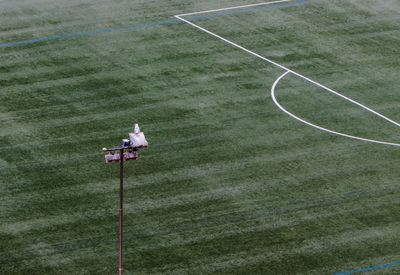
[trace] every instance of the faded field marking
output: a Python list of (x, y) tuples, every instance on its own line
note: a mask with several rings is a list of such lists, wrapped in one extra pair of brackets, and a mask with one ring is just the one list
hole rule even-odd
[[(348, 97), (318, 82), (313, 80), (278, 63), (272, 60), (254, 52), (229, 40), (194, 23), (181, 17), (202, 13), (211, 13), (216, 11), (220, 11), (225, 9), (218, 9), (218, 10), (201, 11), (197, 13), (190, 13), (178, 15), (174, 17), (192, 26), (225, 42), (233, 46), (254, 56), (278, 67), (286, 71), (283, 75), (281, 75), (274, 84), (275, 87), (279, 81), (288, 74), (290, 73), (299, 77), (321, 88), (346, 100), (376, 115), (392, 124), (400, 127), (400, 123), (399, 123), (376, 111), (359, 102)], [(321, 130), (340, 136), (373, 143), (400, 147), (400, 144), (388, 142), (371, 140), (369, 139), (344, 134), (321, 127), (310, 123), (295, 116), (287, 111), (278, 103), (278, 107), (287, 114), (296, 119), (308, 125)], [(249, 7), (253, 6), (257, 6), (275, 4), (285, 2), (289, 2), (293, 0), (285, 0), (283, 1), (265, 2), (257, 4), (241, 6), (226, 8), (225, 10), (231, 9), (236, 9)], [(273, 102), (277, 103), (276, 98)], [(273, 86), (273, 91), (275, 88)]]
[[(0, 42), (0, 48), (14, 47), (19, 46), (23, 46), (40, 43), (46, 42), (63, 41), (77, 39), (85, 37), (91, 37), (108, 34), (117, 33), (136, 31), (141, 30), (145, 30), (165, 26), (174, 25), (180, 23), (181, 21), (173, 19), (164, 19), (158, 21), (139, 23), (131, 25), (111, 27), (112, 28), (104, 28), (91, 31), (84, 31), (69, 33), (63, 33), (51, 35), (49, 36), (17, 41), (4, 42)], [(214, 12), (222, 11), (238, 9), (241, 7), (234, 7), (232, 8), (228, 8), (213, 10)], [(265, 5), (268, 3), (259, 3), (250, 5), (242, 6), (242, 8), (247, 7), (251, 7)], [(273, 2), (275, 3), (280, 3), (289, 2), (292, 0), (282, 0), (278, 1)], [(193, 14), (199, 14), (210, 13), (210, 11), (205, 11), (203, 12), (197, 12)], [(298, 0), (302, 2), (305, 0)]]
[(337, 273), (334, 275), (346, 275), (359, 273), (369, 271), (374, 271), (386, 268), (393, 267), (398, 267), (400, 266), (400, 262), (392, 262), (394, 263), (390, 263), (379, 265), (363, 268), (356, 270), (349, 271), (345, 272)]

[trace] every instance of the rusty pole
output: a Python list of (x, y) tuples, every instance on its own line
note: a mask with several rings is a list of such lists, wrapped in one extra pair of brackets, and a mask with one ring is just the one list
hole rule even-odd
[(123, 275), (123, 211), (124, 193), (123, 189), (124, 189), (123, 183), (124, 173), (124, 149), (121, 149), (120, 152), (120, 195), (119, 216), (119, 271), (118, 275)]

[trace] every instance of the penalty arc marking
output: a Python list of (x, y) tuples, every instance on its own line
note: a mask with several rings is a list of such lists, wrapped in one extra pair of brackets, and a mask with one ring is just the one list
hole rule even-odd
[[(281, 79), (290, 73), (299, 77), (306, 81), (311, 83), (352, 103), (374, 114), (390, 123), (400, 127), (400, 123), (397, 122), (374, 110), (348, 97), (325, 86), (324, 85), (286, 67), (282, 65), (233, 42), (192, 22), (181, 17), (192, 15), (210, 13), (220, 11), (244, 8), (266, 5), (276, 4), (286, 2), (292, 2), (292, 0), (279, 0), (281, 1), (265, 2), (255, 4), (245, 5), (214, 10), (204, 11), (175, 15), (175, 18), (219, 39), (233, 46), (254, 56), (287, 71), (276, 80), (272, 88), (272, 93), (275, 97), (275, 88)], [(274, 103), (284, 112), (293, 118), (307, 125), (332, 134), (367, 142), (400, 147), (400, 144), (369, 139), (348, 135), (321, 127), (306, 121), (298, 117), (284, 109), (275, 98)]]
[(290, 71), (286, 71), (286, 72), (276, 79), (271, 89), (271, 96), (273, 101), (278, 108), (291, 117), (307, 125), (326, 132), (336, 135), (353, 139), (368, 142), (379, 144), (394, 146), (400, 147), (400, 144), (388, 142), (369, 139), (364, 138), (350, 135), (331, 130), (314, 124), (307, 121), (299, 117), (285, 109), (278, 101), (276, 98), (276, 94), (275, 91), (278, 84), (282, 79), (291, 73)]

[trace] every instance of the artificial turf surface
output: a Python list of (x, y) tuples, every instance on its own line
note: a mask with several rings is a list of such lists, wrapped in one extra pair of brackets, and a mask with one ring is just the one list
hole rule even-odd
[[(272, 84), (284, 71), (173, 18), (176, 14), (255, 3), (251, 1), (172, 0), (168, 1), (59, 1), (41, 0), (23, 1), (1, 0), (0, 9), (0, 274), (116, 274), (117, 251), (118, 165), (104, 165), (101, 147), (114, 145), (130, 131), (134, 122), (139, 122), (151, 146), (141, 153), (140, 160), (126, 164), (125, 251), (125, 274), (204, 274), (331, 274), (400, 261), (399, 148), (346, 139), (304, 125), (281, 112), (272, 102), (270, 92)], [(364, 104), (396, 121), (400, 121), (399, 103), (400, 3), (394, 0), (309, 0), (292, 5), (279, 5), (184, 17), (203, 27), (307, 76)], [(291, 74), (282, 80), (277, 89), (277, 98), (288, 110), (318, 125), (351, 135), (400, 144), (398, 127)], [(369, 272), (376, 274), (400, 274), (398, 265)]]

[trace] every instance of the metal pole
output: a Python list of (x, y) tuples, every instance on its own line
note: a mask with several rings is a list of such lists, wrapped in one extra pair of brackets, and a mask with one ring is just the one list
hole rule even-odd
[(123, 205), (124, 195), (123, 191), (124, 185), (123, 187), (124, 169), (124, 151), (122, 148), (120, 151), (120, 195), (119, 216), (119, 271), (118, 275), (123, 275)]
[[(129, 139), (123, 139), (120, 145), (108, 149), (103, 147), (103, 152), (106, 152), (105, 159), (105, 163), (113, 163), (119, 160), (116, 155), (119, 150), (120, 176), (120, 188), (119, 221), (118, 244), (119, 248), (118, 271), (118, 275), (123, 275), (123, 215), (124, 193), (124, 161), (137, 159), (137, 151), (142, 148), (148, 148), (148, 143), (145, 138), (144, 133), (140, 131), (138, 124), (135, 124), (134, 133), (129, 133)], [(127, 151), (125, 156), (125, 150)]]

